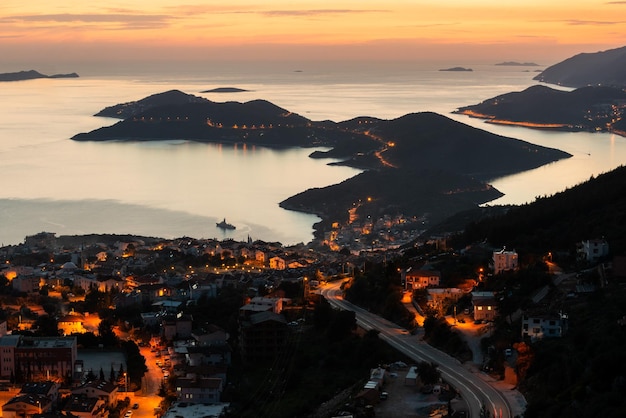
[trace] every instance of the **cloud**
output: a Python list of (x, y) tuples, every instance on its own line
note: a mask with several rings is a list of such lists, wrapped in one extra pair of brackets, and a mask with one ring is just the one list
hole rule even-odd
[(168, 15), (162, 14), (109, 13), (103, 14), (68, 14), (48, 14), (8, 16), (0, 19), (0, 22), (9, 23), (71, 23), (94, 24), (117, 24), (126, 29), (135, 29), (160, 28), (168, 26), (173, 17)]
[(389, 12), (389, 10), (380, 10), (372, 9), (368, 10), (356, 9), (312, 9), (308, 10), (271, 10), (256, 12), (264, 16), (277, 17), (295, 17), (308, 16), (306, 17), (315, 16), (343, 14), (379, 13)]
[(609, 1), (611, 2), (606, 2), (606, 4), (615, 5), (626, 5), (626, 1)]
[(611, 25), (624, 24), (626, 21), (608, 21), (574, 20), (566, 20), (565, 22), (570, 25), (579, 26), (587, 25), (590, 26), (606, 26)]

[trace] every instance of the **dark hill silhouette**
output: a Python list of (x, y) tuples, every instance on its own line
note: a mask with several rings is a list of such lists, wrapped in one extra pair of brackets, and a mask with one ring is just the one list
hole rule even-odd
[(34, 70), (26, 70), (24, 71), (15, 72), (9, 73), (4, 73), (0, 74), (0, 81), (20, 81), (36, 79), (45, 78), (76, 78), (80, 76), (76, 73), (62, 74), (46, 75)]
[(188, 103), (196, 103), (207, 102), (210, 100), (203, 98), (188, 94), (178, 90), (172, 90), (152, 95), (140, 100), (116, 105), (108, 107), (95, 114), (94, 116), (99, 116), (123, 119), (133, 116), (152, 108), (165, 105), (180, 105)]
[(535, 77), (534, 79), (542, 82), (573, 87), (581, 87), (591, 85), (618, 86), (626, 86), (626, 46), (619, 48), (591, 53), (581, 53), (549, 67)]
[(624, 110), (621, 105), (626, 99), (626, 91), (620, 88), (610, 87), (583, 87), (570, 92), (557, 90), (545, 86), (537, 85), (520, 92), (509, 93), (486, 100), (479, 104), (459, 108), (455, 113), (466, 114), (487, 119), (493, 122), (513, 122), (530, 127), (573, 130), (602, 131), (610, 130), (622, 134), (621, 122), (615, 126), (615, 121), (619, 121)]
[(390, 121), (380, 121), (370, 130), (373, 134), (394, 142), (394, 146), (387, 149), (383, 155), (392, 165), (402, 168), (417, 167), (424, 169), (438, 169), (445, 166), (447, 170), (484, 179), (488, 179), (541, 166), (547, 163), (571, 156), (563, 151), (546, 148), (523, 141), (505, 137), (474, 128), (432, 112), (423, 112), (406, 115)]
[(623, 218), (626, 211), (626, 167), (622, 166), (593, 178), (585, 182), (548, 197), (538, 197), (533, 203), (512, 207), (500, 215), (483, 219), (467, 226), (464, 234), (465, 242), (471, 242), (487, 240), (495, 245), (506, 245), (519, 249), (539, 252), (544, 251), (569, 250), (574, 251), (576, 243), (584, 240), (605, 237), (611, 244), (611, 249), (614, 254), (622, 254), (626, 249), (626, 223)]
[(459, 211), (475, 208), (479, 204), (487, 202), (502, 196), (501, 192), (482, 182), (446, 169), (387, 169), (367, 171), (335, 185), (307, 190), (289, 198), (280, 203), (282, 208), (316, 214), (325, 220), (317, 229), (324, 229), (324, 222), (330, 219), (344, 221), (349, 208), (359, 205), (358, 213), (364, 216), (380, 217), (384, 214), (396, 214), (400, 213), (410, 216), (424, 217), (429, 222), (439, 222)]

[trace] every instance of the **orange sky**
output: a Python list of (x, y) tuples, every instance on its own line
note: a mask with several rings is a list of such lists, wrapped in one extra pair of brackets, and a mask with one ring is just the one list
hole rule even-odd
[(201, 60), (206, 58), (270, 60), (377, 59), (426, 60), (473, 62), (489, 60), (530, 60), (547, 64), (552, 64), (579, 52), (589, 52), (623, 46), (625, 41), (623, 29), (626, 25), (626, 1), (556, 0), (501, 0), (497, 1), (443, 0), (333, 0), (264, 1), (252, 0), (205, 1), (140, 0), (123, 1), (59, 0), (3, 0), (0, 6), (0, 68), (17, 62), (134, 60), (161, 59)]

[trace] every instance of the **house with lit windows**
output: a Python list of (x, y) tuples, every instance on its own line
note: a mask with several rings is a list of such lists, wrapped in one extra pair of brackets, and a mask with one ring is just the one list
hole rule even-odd
[(405, 285), (405, 290), (411, 290), (420, 289), (428, 287), (435, 287), (440, 285), (441, 273), (436, 270), (427, 270), (413, 269), (410, 267), (402, 272), (402, 279)]
[(210, 377), (200, 377), (198, 378), (177, 378), (175, 383), (177, 397), (179, 402), (197, 403), (212, 404), (219, 403), (222, 391), (223, 391), (223, 380), (220, 378)]
[(481, 291), (483, 292), (471, 292), (472, 297), (473, 315), (475, 321), (479, 320), (484, 321), (493, 321), (497, 314), (497, 305), (494, 292)]

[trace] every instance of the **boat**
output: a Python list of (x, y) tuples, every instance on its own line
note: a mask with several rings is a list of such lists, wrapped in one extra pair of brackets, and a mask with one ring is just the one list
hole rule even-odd
[(226, 230), (233, 230), (237, 228), (235, 226), (231, 224), (226, 222), (225, 217), (224, 220), (222, 222), (216, 223), (216, 227)]

